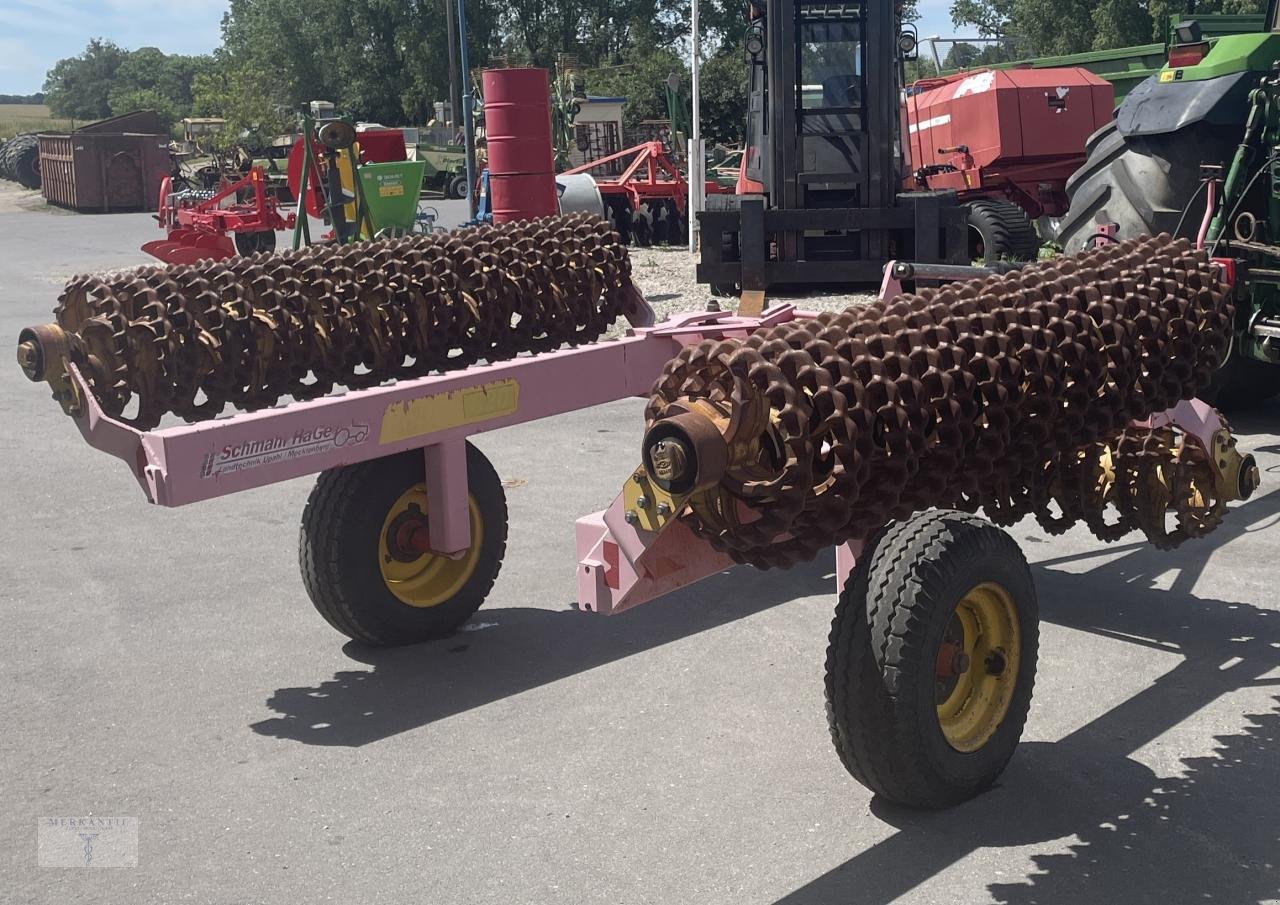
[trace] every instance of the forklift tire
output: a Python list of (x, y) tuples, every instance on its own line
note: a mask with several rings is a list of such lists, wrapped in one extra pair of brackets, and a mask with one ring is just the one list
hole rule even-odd
[(968, 260), (991, 264), (1003, 261), (1032, 261), (1037, 258), (1041, 242), (1034, 225), (1024, 210), (1012, 202), (1001, 199), (978, 199), (964, 204), (969, 237)]
[(448, 183), (445, 194), (447, 199), (460, 200), (468, 197), (468, 183), (465, 175), (457, 175)]
[(359, 642), (376, 646), (398, 646), (447, 637), (464, 624), (483, 603), (499, 573), (505, 553), (508, 526), (505, 493), (494, 467), (478, 449), (466, 443), (472, 546), (457, 559), (396, 546), (408, 518), (425, 527), (425, 458), (421, 449), (325, 471), (320, 475), (304, 510), (300, 536), (300, 565), (305, 588), (317, 610), (338, 631)]
[(234, 232), (234, 242), (237, 253), (242, 256), (250, 256), (257, 253), (273, 253), (276, 247), (276, 236), (274, 231), (266, 230), (251, 232)]
[(990, 786), (1002, 772), (1018, 744), (1031, 702), (1038, 644), (1038, 608), (1032, 577), (1018, 545), (1004, 532), (975, 515), (933, 509), (889, 526), (868, 542), (840, 596), (829, 639), (826, 666), (827, 715), (833, 741), (843, 765), (860, 783), (890, 802), (914, 808), (937, 809), (958, 804)]

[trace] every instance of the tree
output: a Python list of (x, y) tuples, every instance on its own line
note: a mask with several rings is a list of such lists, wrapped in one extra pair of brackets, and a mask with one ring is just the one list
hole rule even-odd
[(109, 96), (117, 72), (128, 53), (110, 41), (91, 39), (85, 51), (78, 56), (59, 60), (48, 73), (43, 88), (51, 114), (58, 117), (87, 120), (104, 118), (111, 115)]
[[(390, 125), (424, 121), (429, 116), (432, 99), (448, 97), (447, 52), (443, 3), (454, 0), (310, 0), (302, 5), (294, 0), (232, 0), (222, 25), (225, 57), (235, 69), (262, 74), (291, 107), (316, 99), (333, 100), (343, 112), (358, 119), (381, 121)], [(466, 0), (472, 66), (483, 66), (489, 57), (499, 7), (496, 0)]]
[(708, 141), (736, 145), (744, 144), (745, 114), (748, 72), (745, 63), (745, 50), (737, 46), (728, 48), (705, 62), (700, 73), (702, 128), (704, 136)]
[(1007, 38), (1018, 57), (1055, 55), (1165, 41), (1170, 16), (1222, 13), (1242, 14), (1263, 12), (1263, 0), (956, 0), (952, 7), (952, 19), (955, 26), (972, 25), (983, 35)]
[(665, 81), (674, 72), (688, 91), (689, 75), (685, 60), (668, 47), (652, 48), (633, 48), (623, 53), (621, 62), (615, 65), (587, 70), (585, 74), (586, 89), (589, 95), (628, 98), (624, 111), (624, 129), (634, 131), (643, 120), (668, 118)]
[(228, 121), (214, 141), (215, 145), (225, 148), (241, 143), (245, 135), (251, 139), (250, 144), (264, 142), (273, 136), (293, 130), (294, 115), (280, 86), (273, 84), (268, 74), (248, 66), (224, 65), (199, 73), (195, 76), (193, 88), (194, 92), (193, 113), (197, 115), (221, 117)]
[(140, 109), (155, 109), (162, 119), (171, 125), (189, 113), (193, 105), (193, 81), (197, 75), (210, 69), (214, 64), (211, 56), (196, 57), (165, 54), (156, 47), (144, 47), (128, 52), (116, 71), (108, 97), (111, 114), (118, 115)]

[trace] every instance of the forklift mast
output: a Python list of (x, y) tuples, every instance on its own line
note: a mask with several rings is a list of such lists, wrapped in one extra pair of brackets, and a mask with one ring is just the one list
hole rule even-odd
[[(901, 85), (893, 0), (856, 0), (834, 3), (805, 0), (770, 0), (769, 6), (781, 12), (757, 20), (757, 27), (764, 30), (766, 53), (750, 60), (749, 92), (749, 178), (756, 178), (776, 207), (890, 206), (902, 181), (897, 103)], [(795, 96), (795, 107), (785, 102), (768, 105), (770, 75), (777, 85), (773, 97)], [(873, 134), (888, 140), (871, 141)]]
[(748, 14), (747, 52), (748, 80), (746, 150), (738, 194), (708, 198), (708, 210), (699, 215), (703, 239), (698, 281), (755, 290), (776, 283), (876, 282), (885, 261), (892, 257), (961, 263), (964, 259), (963, 216), (951, 192), (901, 192), (905, 167), (902, 145), (901, 102), (904, 50), (898, 0), (754, 0)]

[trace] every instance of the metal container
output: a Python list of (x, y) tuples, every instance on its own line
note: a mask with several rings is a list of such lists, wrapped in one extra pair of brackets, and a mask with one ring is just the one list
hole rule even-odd
[(155, 112), (140, 111), (89, 125), (68, 134), (41, 134), (39, 138), (43, 196), (51, 203), (81, 211), (156, 211), (160, 182), (171, 170), (168, 146), (169, 136), (163, 131)]
[(564, 214), (583, 212), (602, 217), (606, 216), (605, 206), (598, 186), (593, 175), (587, 173), (561, 174), (554, 177), (557, 189), (559, 213)]
[(363, 193), (375, 233), (390, 230), (392, 234), (402, 234), (414, 227), (425, 167), (425, 163), (421, 161), (402, 161), (368, 164), (360, 167), (358, 171)]
[(495, 223), (554, 215), (558, 209), (551, 130), (549, 81), (546, 69), (525, 68), (486, 70), (481, 74), (485, 101), (485, 127), (491, 200)]

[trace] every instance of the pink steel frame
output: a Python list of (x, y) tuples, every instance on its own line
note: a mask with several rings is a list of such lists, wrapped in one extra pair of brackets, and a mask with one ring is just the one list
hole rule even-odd
[[(726, 312), (684, 314), (653, 327), (632, 327), (624, 338), (445, 373), (194, 424), (142, 432), (104, 414), (73, 364), (69, 373), (85, 405), (74, 421), (90, 445), (127, 462), (149, 501), (170, 508), (414, 449), (424, 449), (430, 545), (434, 552), (457, 557), (470, 546), (465, 437), (622, 398), (646, 395), (660, 369), (685, 346), (710, 338), (744, 338), (757, 328), (813, 316), (784, 303), (757, 317), (738, 317)], [(733, 566), (733, 560), (694, 535), (682, 522), (673, 521), (656, 534), (627, 524), (621, 493), (607, 509), (579, 519), (576, 524), (578, 598), (584, 610), (615, 614)], [(517, 403), (495, 415), (468, 423), (450, 423), (400, 439), (381, 440), (384, 418), (419, 401), (444, 398), (468, 391), (486, 393), (496, 380), (518, 384)], [(1176, 425), (1210, 450), (1213, 433), (1224, 425), (1216, 410), (1195, 399), (1143, 422), (1149, 426)], [(836, 548), (836, 590), (841, 590), (863, 547), (857, 541)], [(220, 453), (238, 467), (223, 471), (210, 467)], [(226, 450), (267, 450), (242, 458)], [(635, 320), (653, 314), (644, 304)], [(308, 442), (318, 435), (330, 441)]]
[[(69, 370), (84, 405), (74, 421), (89, 444), (126, 462), (151, 503), (175, 507), (410, 450), (424, 449), (431, 550), (456, 557), (470, 546), (465, 439), (471, 435), (628, 397), (645, 396), (658, 372), (683, 347), (709, 338), (744, 337), (757, 328), (811, 315), (782, 304), (758, 317), (737, 317), (726, 311), (684, 314), (659, 325), (632, 327), (623, 338), (439, 374), (198, 423), (140, 431), (105, 414), (73, 364)], [(451, 423), (402, 439), (380, 440), (385, 418), (422, 400), (446, 398), (469, 391), (485, 393), (496, 382), (513, 382), (519, 387), (515, 406), (496, 415), (467, 423)], [(652, 323), (652, 311), (641, 298), (632, 317), (635, 323)], [(223, 471), (211, 467), (221, 454), (240, 467)], [(307, 444), (296, 439), (319, 435), (344, 440)], [(266, 452), (239, 458), (224, 452), (245, 449)]]

